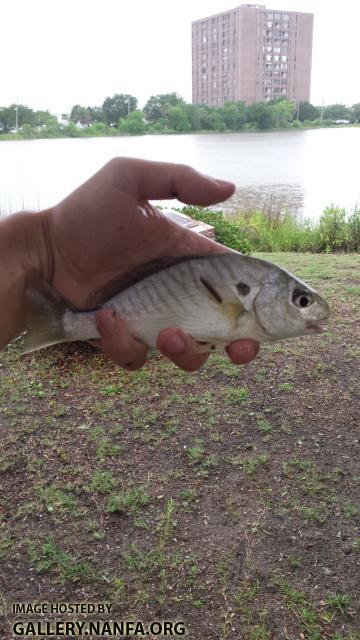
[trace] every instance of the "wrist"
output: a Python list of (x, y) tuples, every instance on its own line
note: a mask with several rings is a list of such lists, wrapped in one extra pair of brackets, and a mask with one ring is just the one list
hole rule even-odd
[(36, 213), (17, 213), (0, 220), (0, 308), (6, 311), (0, 320), (0, 349), (11, 339), (25, 328), (25, 314), (24, 295), (27, 279), (31, 273), (35, 271), (44, 279), (48, 281), (51, 279), (52, 265), (47, 239), (47, 211)]
[(49, 210), (37, 212), (22, 212), (14, 214), (7, 219), (12, 227), (10, 231), (12, 250), (17, 258), (17, 262), (25, 278), (34, 271), (43, 279), (49, 282), (52, 276), (52, 259), (48, 239), (48, 224)]

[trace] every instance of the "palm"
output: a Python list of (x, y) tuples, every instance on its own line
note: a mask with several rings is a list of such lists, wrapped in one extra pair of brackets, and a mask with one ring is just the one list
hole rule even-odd
[(49, 223), (50, 235), (53, 257), (53, 285), (74, 304), (80, 307), (91, 305), (96, 296), (96, 292), (110, 281), (137, 266), (155, 259), (160, 256), (183, 255), (200, 252), (205, 254), (215, 250), (225, 250), (220, 245), (181, 228), (165, 217), (143, 197), (136, 184), (131, 184), (127, 175), (119, 176), (115, 174), (110, 163), (52, 210)]

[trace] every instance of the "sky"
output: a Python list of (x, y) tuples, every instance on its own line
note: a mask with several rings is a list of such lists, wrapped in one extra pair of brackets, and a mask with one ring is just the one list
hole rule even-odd
[[(175, 91), (191, 103), (191, 21), (233, 8), (239, 4), (230, 0), (146, 0), (102, 0), (96, 3), (92, 0), (17, 0), (13, 2), (0, 0), (1, 29), (0, 46), (0, 106), (5, 106), (18, 101), (35, 109), (48, 109), (53, 113), (69, 113), (74, 104), (100, 106), (106, 97), (119, 93), (129, 93), (137, 97), (141, 108), (151, 95)], [(266, 4), (268, 9), (314, 12), (314, 33), (311, 102), (318, 105), (340, 102), (350, 105), (360, 101), (360, 51), (359, 46), (360, 0), (269, 0)]]

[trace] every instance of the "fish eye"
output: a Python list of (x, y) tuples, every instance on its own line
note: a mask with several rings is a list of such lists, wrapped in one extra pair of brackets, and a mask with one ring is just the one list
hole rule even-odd
[(295, 289), (292, 296), (292, 301), (296, 306), (301, 308), (305, 308), (311, 305), (314, 301), (314, 299), (311, 293), (307, 291), (296, 289)]

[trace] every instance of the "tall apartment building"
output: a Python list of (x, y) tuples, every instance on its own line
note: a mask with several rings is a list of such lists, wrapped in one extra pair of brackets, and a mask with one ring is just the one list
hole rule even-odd
[(257, 101), (281, 98), (299, 101), (308, 101), (310, 97), (313, 21), (313, 14), (278, 10), (267, 10), (264, 5), (252, 5), (246, 4), (231, 10), (196, 21), (192, 23), (192, 73), (193, 103), (202, 103), (212, 106), (220, 106), (229, 101), (244, 101), (248, 104)]

